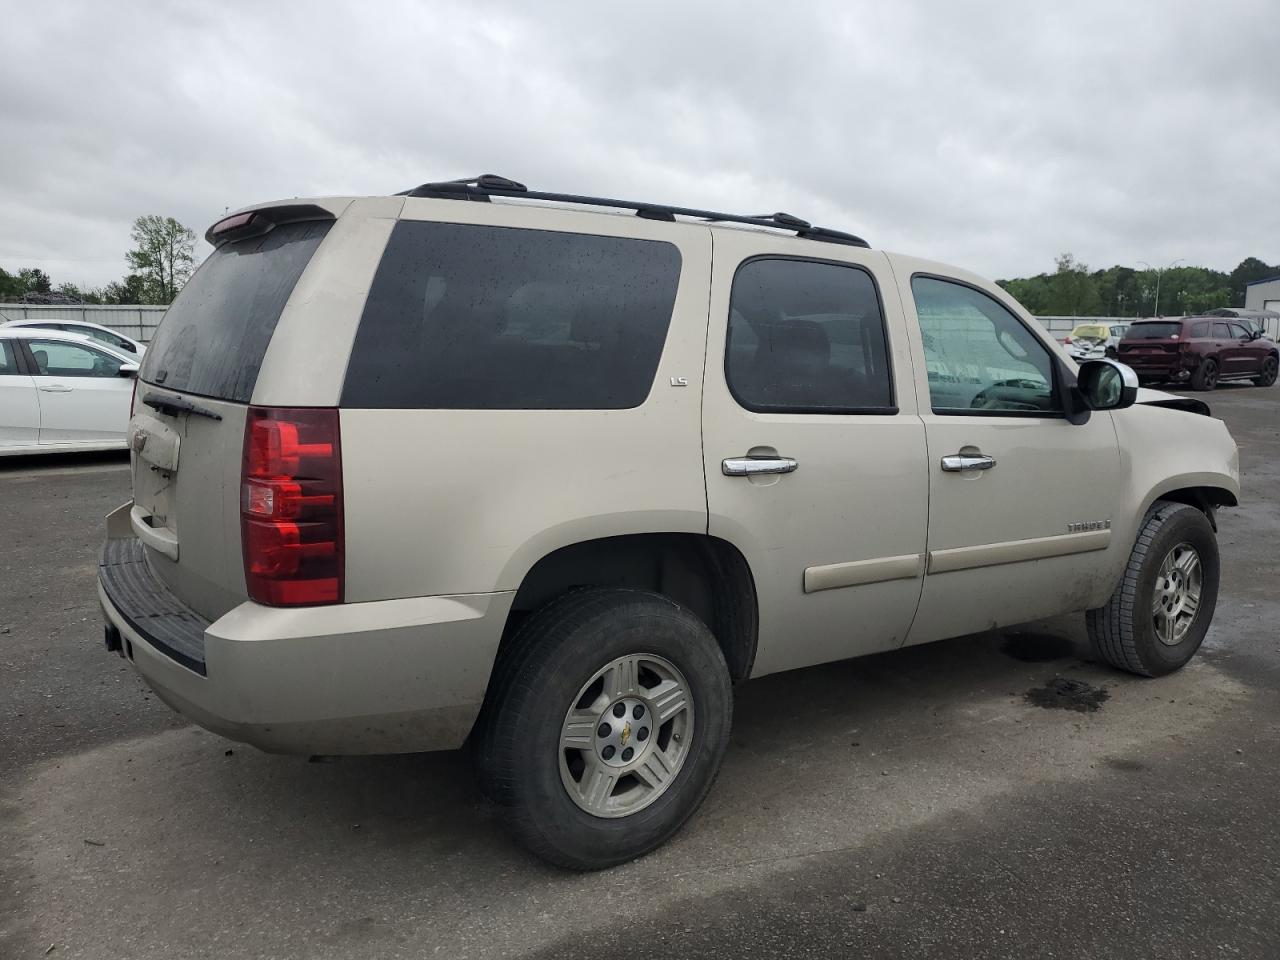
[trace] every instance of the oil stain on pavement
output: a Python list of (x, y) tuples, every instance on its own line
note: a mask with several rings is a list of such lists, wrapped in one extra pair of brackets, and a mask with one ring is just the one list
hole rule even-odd
[(1059, 677), (1055, 677), (1043, 686), (1031, 689), (1024, 696), (1027, 703), (1047, 709), (1062, 709), (1080, 712), (1096, 712), (1110, 696), (1105, 688), (1096, 687), (1082, 680)]

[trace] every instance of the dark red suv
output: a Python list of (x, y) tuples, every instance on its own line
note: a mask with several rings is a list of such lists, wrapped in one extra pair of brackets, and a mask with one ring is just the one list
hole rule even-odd
[(1166, 381), (1189, 384), (1195, 390), (1213, 390), (1220, 380), (1252, 379), (1259, 387), (1275, 384), (1280, 366), (1280, 353), (1275, 342), (1263, 335), (1253, 332), (1238, 320), (1210, 317), (1187, 318), (1141, 321), (1131, 324), (1117, 348), (1118, 360), (1132, 368), (1144, 384)]

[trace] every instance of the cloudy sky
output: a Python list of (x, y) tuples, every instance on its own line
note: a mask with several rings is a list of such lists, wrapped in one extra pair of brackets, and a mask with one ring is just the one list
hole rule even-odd
[(1175, 258), (1228, 270), (1248, 254), (1280, 262), (1280, 11), (1275, 0), (1127, 2), (692, 2), (248, 2), (152, 3), (0, 0), (7, 41), (0, 65), (0, 267), (41, 266), (58, 282), (95, 286), (122, 276), (130, 222), (141, 213), (172, 215), (201, 232), (228, 207), (295, 195), (395, 192), (423, 181), (495, 171), (541, 189), (630, 197), (740, 212), (785, 211), (866, 236), (874, 246), (934, 257), (996, 278), (1040, 272), (1067, 249), (1092, 267)]

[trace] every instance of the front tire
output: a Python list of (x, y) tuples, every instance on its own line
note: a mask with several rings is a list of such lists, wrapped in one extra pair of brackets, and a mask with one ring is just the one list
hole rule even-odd
[(1148, 677), (1166, 675), (1184, 666), (1199, 648), (1211, 622), (1216, 605), (1220, 565), (1215, 533), (1206, 515), (1194, 506), (1159, 500), (1147, 514), (1119, 585), (1106, 605), (1086, 614), (1087, 630), (1095, 657), (1117, 668)]
[(478, 732), (477, 762), (484, 791), (508, 812), (506, 819), (517, 840), (540, 858), (578, 871), (601, 869), (639, 857), (667, 841), (697, 809), (712, 785), (728, 742), (732, 709), (731, 680), (722, 652), (706, 625), (691, 612), (660, 595), (636, 590), (591, 589), (571, 592), (529, 616), (501, 656)]
[(1256, 386), (1267, 387), (1271, 386), (1276, 382), (1278, 373), (1280, 370), (1280, 360), (1276, 355), (1272, 355), (1265, 359), (1259, 376), (1253, 379)]

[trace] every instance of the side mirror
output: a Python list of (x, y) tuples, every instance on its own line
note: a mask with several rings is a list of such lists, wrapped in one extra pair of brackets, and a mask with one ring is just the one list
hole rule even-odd
[(139, 370), (139, 365), (135, 363), (122, 363), (118, 369), (117, 375), (123, 377), (136, 378)]
[(1076, 390), (1086, 406), (1093, 410), (1113, 410), (1128, 407), (1135, 403), (1139, 386), (1137, 375), (1129, 366), (1107, 359), (1086, 361), (1080, 365), (1077, 375)]

